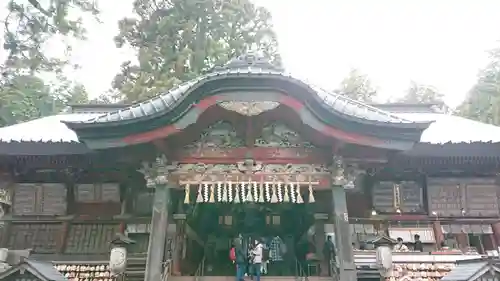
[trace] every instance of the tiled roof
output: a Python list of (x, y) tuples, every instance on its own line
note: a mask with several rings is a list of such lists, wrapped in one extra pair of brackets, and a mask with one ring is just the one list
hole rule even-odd
[(161, 112), (167, 112), (175, 107), (178, 101), (188, 95), (192, 90), (205, 83), (214, 80), (237, 78), (247, 77), (257, 79), (267, 79), (271, 78), (285, 80), (289, 82), (298, 84), (312, 92), (316, 93), (328, 109), (351, 117), (363, 119), (363, 120), (389, 123), (415, 123), (388, 112), (374, 107), (351, 99), (344, 95), (329, 92), (292, 76), (279, 71), (252, 66), (248, 66), (243, 68), (231, 68), (212, 72), (201, 76), (193, 80), (183, 83), (167, 92), (151, 99), (135, 104), (127, 108), (108, 113), (85, 121), (72, 121), (75, 123), (99, 123), (114, 122), (134, 119), (154, 115)]
[(487, 267), (488, 263), (489, 262), (484, 261), (480, 262), (468, 263), (460, 264), (447, 275), (440, 280), (443, 281), (465, 281), (469, 280), (472, 276), (476, 274), (483, 269)]
[(51, 263), (44, 262), (27, 259), (26, 262), (29, 265), (41, 275), (44, 276), (47, 280), (54, 281), (65, 281), (67, 280), (64, 275), (63, 275), (58, 271), (54, 267)]
[[(456, 143), (489, 142), (495, 143), (500, 142), (500, 127), (483, 123), (453, 115), (437, 113), (393, 113), (408, 120), (415, 121), (435, 121), (423, 132), (420, 142), (433, 144)], [(85, 114), (80, 113), (76, 114), (63, 114), (41, 118), (27, 122), (0, 128), (0, 142), (63, 142), (68, 143), (75, 142), (79, 142), (78, 138), (75, 132), (67, 127), (62, 121), (85, 121), (102, 115), (101, 113)]]
[(68, 126), (60, 121), (82, 121), (87, 120), (103, 114), (99, 113), (90, 114), (86, 113), (84, 114), (62, 114), (45, 117), (22, 123), (0, 128), (0, 142), (79, 142), (78, 138), (75, 132), (67, 127)]
[(20, 271), (25, 270), (33, 275), (38, 279), (44, 281), (67, 281), (64, 275), (63, 275), (54, 268), (52, 264), (47, 262), (37, 261), (29, 259), (26, 259), (19, 264), (11, 267), (5, 271), (0, 274), (0, 279), (9, 279), (7, 277)]
[(439, 144), (450, 143), (462, 143), (485, 142), (489, 142), (496, 143), (500, 142), (500, 127), (475, 121), (454, 115), (438, 113), (397, 113), (397, 115), (409, 120), (416, 121), (435, 121), (422, 133), (420, 142), (423, 143)]

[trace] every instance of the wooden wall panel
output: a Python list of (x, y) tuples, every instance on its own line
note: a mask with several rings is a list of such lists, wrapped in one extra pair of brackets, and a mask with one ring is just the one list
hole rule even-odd
[(444, 178), (428, 178), (427, 183), (428, 205), (430, 214), (435, 213), (439, 216), (449, 217), (462, 215), (461, 208), (462, 210), (465, 200), (465, 195), (460, 184), (460, 179)]
[(120, 224), (79, 223), (70, 225), (69, 233), (66, 242), (65, 253), (76, 254), (101, 254), (108, 253), (110, 249), (110, 243), (114, 238), (116, 234), (120, 229)]
[(30, 184), (24, 183), (22, 184), (18, 184), (14, 187), (13, 210), (14, 215), (62, 215), (66, 214), (67, 204), (67, 191), (64, 184), (56, 183), (44, 183)]
[(466, 197), (465, 206), (466, 216), (496, 216), (500, 215), (498, 201), (498, 187), (494, 179), (472, 179), (464, 184)]
[(428, 190), (429, 213), (435, 212), (438, 216), (453, 217), (461, 216), (470, 217), (496, 217), (500, 215), (498, 200), (499, 188), (494, 178), (429, 178), (427, 186)]
[[(424, 211), (423, 204), (423, 190), (421, 185), (413, 181), (403, 181), (398, 183), (389, 181), (376, 182), (373, 188), (372, 204), (377, 211), (390, 213), (394, 213), (399, 208), (404, 213), (412, 213)], [(400, 206), (396, 206), (396, 201)], [(398, 184), (398, 188), (394, 187)]]
[(13, 223), (10, 228), (10, 233), (7, 245), (8, 249), (19, 250), (32, 248), (35, 253), (56, 253), (58, 246), (59, 237), (62, 235), (62, 223)]
[(348, 213), (349, 217), (354, 218), (363, 218), (368, 217), (371, 213), (371, 204), (369, 195), (359, 192), (346, 192), (346, 198)]

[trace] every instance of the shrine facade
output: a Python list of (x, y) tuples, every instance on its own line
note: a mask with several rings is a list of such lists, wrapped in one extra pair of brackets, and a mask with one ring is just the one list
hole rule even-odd
[[(457, 261), (479, 258), (496, 250), (500, 242), (498, 170), (500, 165), (500, 128), (447, 114), (434, 105), (368, 105), (319, 88), (284, 73), (259, 56), (245, 55), (156, 97), (133, 105), (74, 105), (68, 112), (0, 129), (0, 152), (2, 224), (0, 246), (11, 250), (32, 249), (32, 259), (49, 261), (68, 278), (81, 281), (117, 279), (156, 281), (168, 276), (173, 279), (218, 278), (235, 274), (228, 256), (233, 238), (268, 241), (278, 239), (286, 246), (285, 265), (275, 266), (271, 257), (268, 275), (346, 280), (380, 278), (374, 250), (381, 243), (394, 244), (399, 237), (412, 251), (417, 234), (423, 246), (423, 251), (393, 253), (394, 269), (388, 279), (439, 279), (453, 269)], [(118, 277), (110, 270), (109, 254), (117, 235), (132, 240), (124, 260), (112, 261), (113, 266), (125, 268)], [(326, 261), (324, 247), (329, 236), (335, 247), (335, 263)]]

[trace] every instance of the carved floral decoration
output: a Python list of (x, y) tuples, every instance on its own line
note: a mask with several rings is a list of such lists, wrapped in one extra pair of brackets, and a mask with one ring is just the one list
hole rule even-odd
[(253, 101), (223, 101), (218, 103), (219, 106), (227, 110), (233, 111), (246, 116), (253, 116), (258, 115), (264, 112), (277, 108), (280, 104), (278, 102), (270, 101), (257, 101), (259, 102)]
[(174, 174), (181, 175), (190, 175), (189, 180), (181, 180), (180, 184), (185, 186), (184, 204), (191, 204), (190, 191), (190, 186), (197, 186), (196, 203), (213, 203), (217, 202), (224, 203), (295, 203), (299, 204), (304, 203), (301, 188), (306, 187), (309, 194), (307, 198), (309, 203), (315, 203), (313, 187), (319, 183), (313, 175), (327, 175), (329, 172), (327, 168), (321, 165), (299, 164), (269, 164), (240, 162), (236, 164), (179, 164)]
[(293, 148), (315, 148), (310, 142), (304, 140), (298, 132), (291, 130), (288, 126), (283, 123), (279, 122), (275, 122), (265, 126), (262, 130), (261, 136), (255, 140), (255, 147), (270, 147)]
[(244, 139), (239, 136), (231, 123), (223, 120), (217, 122), (210, 126), (202, 132), (198, 140), (191, 144), (185, 146), (186, 149), (207, 148), (233, 148), (240, 147), (244, 146)]

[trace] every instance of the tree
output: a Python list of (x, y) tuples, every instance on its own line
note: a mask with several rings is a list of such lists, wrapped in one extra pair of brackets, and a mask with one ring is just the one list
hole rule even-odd
[(29, 75), (18, 75), (9, 81), (10, 87), (5, 87), (0, 89), (0, 126), (10, 125), (42, 117), (60, 113), (68, 104), (84, 103), (89, 103), (88, 94), (83, 85), (72, 83), (67, 81), (57, 87), (47, 84), (41, 79), (35, 76)]
[(444, 95), (441, 93), (434, 87), (430, 85), (419, 84), (412, 81), (410, 86), (406, 94), (402, 97), (396, 99), (396, 102), (400, 103), (417, 104), (421, 103), (434, 104), (439, 104), (444, 105), (443, 99)]
[(113, 83), (113, 88), (118, 89), (128, 103), (147, 98), (168, 90), (183, 81), (191, 79), (249, 50), (262, 50), (275, 64), (280, 64), (280, 58), (277, 51), (277, 43), (275, 34), (272, 28), (270, 13), (265, 8), (257, 7), (249, 0), (230, 0), (226, 1), (212, 0), (171, 0), (165, 1), (143, 0), (135, 0), (133, 7), (136, 17), (123, 19), (119, 23), (119, 34), (114, 38), (118, 48), (127, 44), (136, 50), (138, 63), (125, 62), (121, 68), (121, 73), (116, 76)]
[[(47, 45), (52, 39), (71, 38), (84, 39), (84, 30), (80, 18), (69, 17), (69, 13), (78, 14), (82, 12), (89, 12), (97, 16), (98, 12), (93, 0), (55, 0), (38, 2), (38, 0), (8, 0), (6, 6), (8, 13), (3, 23), (3, 29), (4, 40), (3, 47), (6, 52), (6, 59), (0, 66), (0, 125), (8, 125), (56, 113), (68, 102), (72, 99), (87, 100), (86, 93), (82, 87), (66, 80), (62, 74), (62, 68), (68, 65), (69, 52), (72, 46), (67, 45), (66, 53), (56, 57), (47, 55)], [(44, 72), (55, 74), (60, 78), (58, 85), (48, 85), (38, 75)]]
[(4, 21), (4, 42), (3, 47), (7, 52), (7, 58), (3, 67), (4, 76), (13, 73), (18, 73), (21, 71), (26, 71), (32, 75), (40, 71), (55, 71), (68, 62), (63, 58), (56, 58), (47, 56), (45, 50), (47, 42), (57, 36), (70, 36), (83, 39), (84, 31), (80, 18), (71, 19), (68, 15), (71, 10), (90, 12), (97, 15), (98, 11), (93, 1), (89, 0), (60, 0), (44, 1), (41, 3), (37, 0), (30, 0), (26, 1), (18, 0), (9, 0), (7, 6), (8, 14)]
[(467, 118), (470, 118), (478, 121), (496, 125), (500, 125), (500, 48), (490, 51), (490, 61), (488, 65), (479, 72), (476, 84), (471, 88), (464, 101), (457, 109), (457, 114)]
[(352, 69), (349, 73), (347, 77), (343, 79), (338, 90), (337, 91), (355, 100), (367, 103), (371, 103), (376, 95), (376, 91), (367, 75), (363, 74), (357, 69)]

